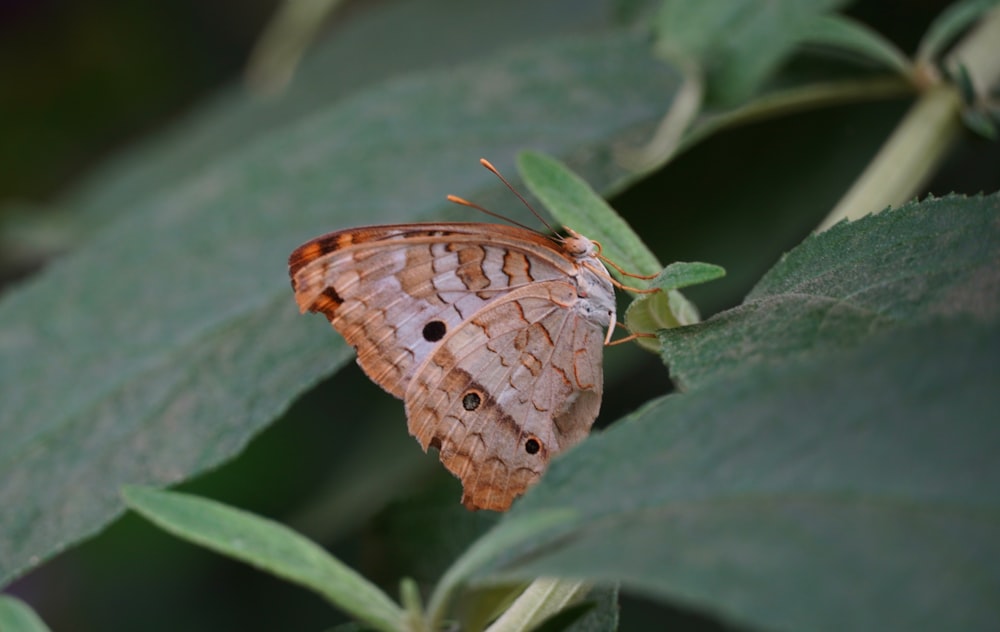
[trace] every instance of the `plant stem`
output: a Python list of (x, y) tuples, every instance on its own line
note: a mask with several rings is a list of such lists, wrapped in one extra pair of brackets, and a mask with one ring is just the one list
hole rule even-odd
[(546, 619), (582, 599), (594, 587), (589, 582), (540, 578), (531, 583), (509, 608), (488, 628), (486, 632), (518, 632), (535, 628)]
[(273, 95), (284, 91), (291, 79), (308, 45), (315, 40), (326, 19), (342, 4), (343, 0), (286, 0), (279, 7), (274, 17), (269, 21), (254, 47), (245, 71), (245, 77), (248, 87), (260, 94)]
[[(963, 103), (956, 87), (939, 82), (927, 90), (910, 110), (860, 177), (817, 229), (822, 231), (844, 219), (853, 220), (904, 202), (919, 192), (920, 187), (933, 172), (962, 131), (960, 114)], [(1000, 10), (994, 10), (958, 45), (950, 58), (963, 64), (971, 75), (980, 94), (986, 94), (1000, 83), (1000, 33)]]
[(877, 212), (891, 205), (902, 203), (914, 195), (934, 170), (961, 131), (960, 111), (961, 97), (953, 86), (941, 84), (927, 91), (910, 110), (864, 172), (817, 229), (822, 231), (844, 219), (855, 220), (871, 212)]
[(738, 108), (713, 114), (708, 112), (685, 134), (678, 152), (686, 150), (719, 130), (776, 118), (785, 115), (825, 107), (884, 99), (898, 98), (912, 94), (914, 90), (912, 83), (899, 76), (886, 76), (873, 79), (859, 80), (846, 80), (815, 83), (776, 91), (762, 96)]

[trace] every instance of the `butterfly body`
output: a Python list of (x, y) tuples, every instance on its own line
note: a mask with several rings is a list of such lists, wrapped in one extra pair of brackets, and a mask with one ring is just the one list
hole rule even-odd
[(424, 449), (436, 447), (445, 466), (463, 481), (463, 504), (472, 509), (506, 510), (512, 501), (541, 476), (552, 456), (585, 438), (598, 413), (603, 387), (602, 359), (605, 334), (615, 321), (614, 290), (593, 242), (575, 233), (558, 240), (521, 227), (479, 223), (429, 223), (363, 227), (330, 233), (299, 246), (289, 258), (289, 271), (300, 310), (322, 312), (357, 351), (359, 364), (370, 378), (405, 403), (409, 429)]

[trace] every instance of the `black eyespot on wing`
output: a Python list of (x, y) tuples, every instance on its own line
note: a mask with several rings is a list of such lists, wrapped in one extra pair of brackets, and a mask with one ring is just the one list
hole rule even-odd
[(526, 441), (524, 446), (527, 453), (533, 455), (538, 453), (541, 449), (541, 445), (539, 441), (534, 437), (529, 437)]
[(443, 338), (446, 332), (446, 325), (441, 321), (435, 320), (427, 323), (424, 327), (422, 333), (425, 340), (429, 342), (436, 342)]
[(464, 409), (468, 411), (476, 410), (481, 404), (482, 400), (481, 396), (476, 391), (470, 391), (463, 396), (462, 403)]

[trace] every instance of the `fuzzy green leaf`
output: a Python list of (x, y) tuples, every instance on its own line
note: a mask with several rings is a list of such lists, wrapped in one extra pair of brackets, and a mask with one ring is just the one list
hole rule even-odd
[(533, 0), (509, 0), (503, 3), (456, 3), (451, 0), (397, 0), (338, 16), (331, 36), (314, 43), (283, 94), (249, 99), (246, 88), (240, 84), (200, 104), (176, 125), (129, 148), (97, 167), (96, 177), (88, 179), (69, 199), (74, 211), (86, 220), (76, 230), (89, 231), (145, 202), (152, 193), (168, 190), (197, 175), (205, 166), (227, 158), (242, 146), (255, 143), (262, 131), (279, 129), (293, 122), (319, 114), (351, 94), (391, 78), (453, 63), (457, 59), (485, 59), (504, 49), (581, 32), (593, 33), (596, 24), (606, 29), (609, 0), (554, 0), (541, 4)]
[(896, 45), (881, 34), (862, 23), (845, 16), (835, 15), (821, 15), (807, 25), (805, 39), (807, 43), (833, 47), (848, 52), (856, 54), (865, 59), (871, 60), (902, 75), (909, 75), (911, 65), (906, 55)]
[(660, 331), (663, 358), (678, 386), (691, 387), (738, 367), (756, 363), (773, 363), (831, 348), (842, 348), (863, 343), (871, 334), (928, 315), (968, 314), (981, 318), (994, 318), (1000, 311), (1000, 194), (974, 198), (950, 197), (919, 202), (850, 223), (844, 222), (807, 240), (786, 255), (754, 288), (742, 305), (694, 326)]
[[(105, 525), (123, 510), (115, 490), (124, 483), (175, 483), (235, 455), (258, 430), (278, 416), (302, 392), (348, 360), (351, 352), (322, 319), (298, 316), (289, 287), (285, 263), (289, 252), (304, 240), (327, 231), (365, 223), (469, 216), (442, 201), (448, 191), (494, 206), (491, 199), (510, 197), (473, 159), (486, 153), (506, 168), (517, 150), (531, 145), (558, 155), (586, 155), (574, 165), (598, 188), (611, 186), (625, 175), (606, 153), (592, 150), (652, 125), (676, 84), (676, 72), (650, 58), (647, 43), (637, 35), (612, 31), (581, 38), (553, 39), (457, 67), (414, 74), (371, 87), (322, 111), (246, 142), (172, 186), (131, 202), (130, 211), (31, 281), (5, 294), (0, 310), (0, 506), (18, 508), (0, 513), (0, 582), (4, 582)], [(554, 110), (560, 113), (560, 126), (546, 123)], [(116, 185), (110, 172), (106, 186)]]
[[(661, 332), (664, 341), (681, 332), (689, 335), (683, 361), (695, 356), (706, 366), (689, 381), (690, 391), (658, 399), (554, 461), (546, 475), (482, 541), (510, 539), (511, 545), (466, 572), (470, 578), (487, 584), (540, 575), (622, 581), (624, 587), (761, 629), (991, 629), (1000, 618), (1000, 609), (992, 597), (1000, 588), (1000, 503), (994, 491), (1000, 484), (1000, 426), (994, 422), (1000, 399), (997, 351), (1000, 347), (1000, 195), (931, 200), (837, 227), (811, 238), (789, 254), (762, 280), (747, 302), (762, 301), (751, 317), (772, 319), (767, 329), (745, 327), (751, 320), (738, 308), (698, 326)], [(575, 518), (520, 540), (506, 533), (538, 513), (562, 511)], [(819, 320), (801, 307), (782, 310), (782, 299), (822, 307)], [(760, 357), (739, 357), (759, 343)], [(713, 359), (724, 367), (715, 373), (707, 367)], [(742, 341), (726, 349), (723, 340)]]
[(543, 575), (622, 581), (624, 588), (757, 629), (948, 630), (993, 629), (1000, 620), (1000, 537), (1000, 458), (1000, 427), (995, 420), (1000, 404), (1000, 366), (996, 361), (1000, 328), (965, 318), (935, 320), (878, 334), (864, 347), (800, 357), (778, 366), (744, 366), (706, 387), (660, 398), (553, 462), (548, 472), (486, 539), (495, 539), (536, 513), (563, 508), (578, 514), (574, 522), (537, 534), (479, 567), (473, 577), (485, 583)]
[(918, 47), (916, 58), (920, 63), (928, 63), (934, 61), (959, 34), (976, 20), (988, 11), (1000, 5), (999, 0), (962, 0), (947, 7), (932, 23), (928, 28)]
[(328, 554), (319, 546), (280, 524), (217, 502), (181, 493), (142, 487), (127, 487), (121, 494), (129, 507), (172, 534), (313, 590), (353, 617), (379, 630), (394, 632), (402, 629), (404, 611), (381, 591), (353, 570)]

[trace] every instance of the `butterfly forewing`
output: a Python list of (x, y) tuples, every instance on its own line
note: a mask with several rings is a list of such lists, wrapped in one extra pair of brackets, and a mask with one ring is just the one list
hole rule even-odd
[(416, 224), (367, 227), (328, 234), (303, 245), (290, 256), (290, 272), (300, 309), (325, 313), (334, 326), (357, 351), (359, 363), (369, 377), (395, 396), (401, 398), (414, 370), (441, 338), (504, 290), (536, 281), (565, 277), (566, 262), (556, 252), (538, 254), (546, 238), (526, 230), (502, 226), (492, 241), (483, 238), (482, 224)]

